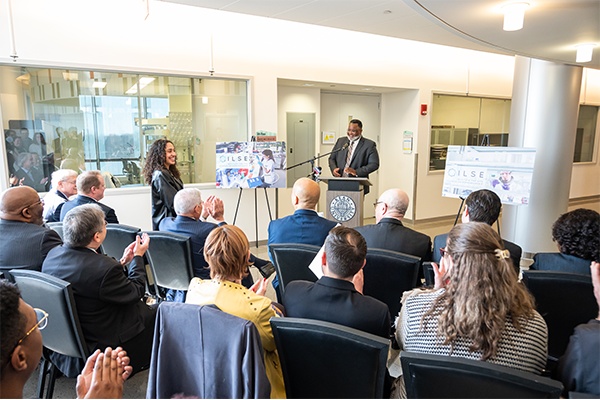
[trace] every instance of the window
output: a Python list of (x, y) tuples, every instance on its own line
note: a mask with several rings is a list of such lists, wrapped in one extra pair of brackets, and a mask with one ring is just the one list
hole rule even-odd
[(598, 112), (600, 108), (597, 106), (581, 105), (579, 110), (574, 157), (574, 162), (589, 162), (593, 161), (593, 153), (597, 123)]
[(432, 102), (430, 151), (429, 166), (429, 171), (441, 170), (445, 169), (446, 154), (448, 145), (466, 145), (475, 146), (479, 145), (502, 146), (508, 146), (508, 137), (511, 101), (507, 99), (495, 99), (435, 94)]
[(68, 168), (80, 171), (94, 169), (114, 175), (114, 184), (107, 180), (107, 187), (145, 185), (141, 172), (144, 159), (148, 149), (155, 140), (166, 137), (174, 143), (178, 154), (178, 164), (184, 183), (215, 182), (215, 148), (218, 141), (248, 141), (248, 122), (247, 81), (184, 77), (144, 74), (5, 66), (0, 66), (0, 99), (10, 175), (14, 175), (39, 191), (46, 191), (49, 187), (48, 177), (57, 168)]

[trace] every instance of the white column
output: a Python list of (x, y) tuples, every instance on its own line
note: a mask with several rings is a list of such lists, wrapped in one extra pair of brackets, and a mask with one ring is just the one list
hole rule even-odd
[(567, 211), (570, 187), (582, 75), (582, 67), (572, 66), (518, 56), (516, 56), (512, 98), (509, 143), (510, 147), (536, 148), (536, 157), (529, 206), (503, 206), (502, 231), (503, 237), (520, 245), (525, 253), (557, 251), (556, 245), (552, 242), (551, 227), (559, 215)]

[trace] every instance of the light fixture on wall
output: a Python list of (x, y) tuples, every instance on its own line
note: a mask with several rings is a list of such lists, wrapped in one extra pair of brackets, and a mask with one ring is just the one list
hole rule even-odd
[(208, 104), (208, 99), (209, 101), (208, 97), (203, 96), (202, 99), (202, 104)]
[(581, 44), (574, 47), (577, 49), (576, 58), (576, 62), (581, 63), (589, 62), (592, 60), (593, 56), (593, 50), (596, 45), (596, 44), (591, 43), (587, 43), (585, 44)]
[(500, 9), (504, 12), (504, 18), (503, 31), (514, 31), (519, 30), (523, 28), (524, 18), (525, 11), (530, 7), (529, 3), (523, 2), (518, 2), (514, 3), (511, 3), (504, 6)]

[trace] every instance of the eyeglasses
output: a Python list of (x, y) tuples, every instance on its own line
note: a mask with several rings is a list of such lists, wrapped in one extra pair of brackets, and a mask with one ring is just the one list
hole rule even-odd
[(32, 207), (37, 205), (39, 204), (44, 205), (44, 201), (41, 197), (39, 200), (31, 204), (24, 207), (23, 206), (23, 210), (28, 208), (32, 208)]
[[(11, 352), (12, 353), (16, 347), (20, 345), (36, 328), (43, 330), (47, 326), (48, 322), (48, 313), (38, 308), (33, 308), (36, 314), (36, 318), (37, 322), (16, 344)], [(10, 357), (9, 362), (10, 364)]]
[(378, 201), (372, 204), (374, 205), (372, 206), (377, 207), (378, 204), (385, 204), (385, 203), (381, 201)]
[(441, 254), (441, 258), (442, 258), (449, 252), (444, 248), (439, 248), (440, 254)]

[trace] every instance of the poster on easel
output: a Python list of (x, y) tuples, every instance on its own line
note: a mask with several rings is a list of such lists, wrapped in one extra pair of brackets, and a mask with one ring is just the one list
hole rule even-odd
[(532, 148), (475, 146), (448, 146), (445, 172), (442, 193), (442, 197), (464, 198), (474, 191), (482, 189), (487, 189), (495, 192), (500, 198), (503, 204), (520, 205), (527, 205), (529, 201), (536, 151)]
[(285, 142), (281, 141), (263, 142), (217, 142), (216, 147), (216, 188), (286, 188), (286, 151)]

